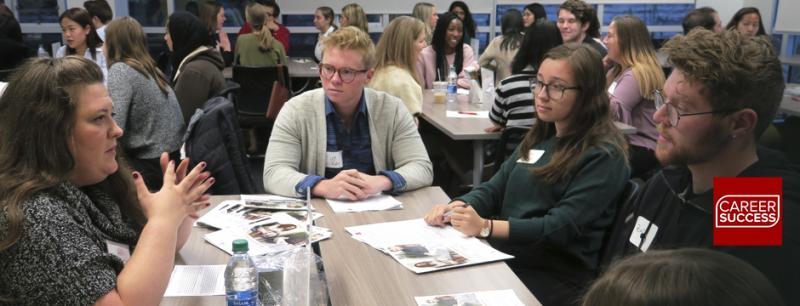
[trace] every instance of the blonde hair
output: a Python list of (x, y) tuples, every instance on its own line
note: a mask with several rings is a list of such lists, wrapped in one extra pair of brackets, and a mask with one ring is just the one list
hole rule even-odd
[(616, 30), (618, 47), (620, 51), (620, 56), (618, 65), (611, 70), (611, 74), (607, 81), (609, 86), (626, 68), (631, 68), (638, 85), (641, 96), (652, 101), (654, 91), (662, 89), (665, 82), (665, 77), (660, 64), (657, 58), (655, 49), (650, 38), (646, 25), (637, 17), (633, 16), (618, 16), (613, 19), (613, 24)]
[(323, 39), (323, 59), (324, 57), (324, 52), (333, 48), (338, 48), (346, 50), (353, 50), (359, 52), (363, 57), (362, 61), (364, 65), (364, 69), (372, 69), (375, 65), (375, 47), (371, 39), (367, 33), (353, 26), (346, 26), (330, 34)]
[(416, 70), (416, 63), (417, 59), (416, 52), (416, 40), (419, 35), (424, 32), (426, 27), (423, 22), (415, 18), (407, 16), (400, 16), (391, 21), (384, 31), (376, 47), (377, 60), (376, 65), (376, 69), (380, 69), (390, 65), (395, 65), (409, 72), (414, 78), (416, 82), (422, 86), (423, 82), (420, 80)]
[(368, 31), (368, 23), (367, 18), (361, 6), (355, 3), (351, 3), (346, 5), (342, 9), (342, 16), (346, 17), (349, 22), (349, 26), (354, 26), (362, 30), (366, 33), (370, 32)]
[(435, 7), (433, 4), (426, 2), (418, 2), (414, 7), (412, 13), (413, 17), (420, 20), (424, 23), (430, 27), (427, 23), (430, 17), (433, 13)]
[(268, 9), (266, 6), (253, 2), (246, 7), (246, 13), (245, 13), (247, 22), (251, 25), (254, 30), (254, 33), (259, 43), (259, 48), (267, 50), (273, 48), (274, 44), (273, 45), (274, 40), (268, 27), (264, 26), (267, 20)]

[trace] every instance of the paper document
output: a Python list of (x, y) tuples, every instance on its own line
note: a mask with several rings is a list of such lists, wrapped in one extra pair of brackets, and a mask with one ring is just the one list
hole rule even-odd
[[(248, 254), (251, 256), (255, 256), (267, 254), (272, 254), (284, 251), (295, 246), (304, 245), (308, 239), (305, 220), (299, 220), (291, 216), (285, 212), (273, 213), (269, 218), (241, 227), (231, 227), (207, 234), (203, 237), (206, 241), (232, 255), (232, 242), (237, 239), (244, 239), (248, 240), (249, 249)], [(325, 228), (313, 226), (311, 228), (311, 241), (315, 242), (329, 238), (332, 234), (330, 230)]]
[(446, 117), (455, 118), (489, 118), (489, 112), (487, 111), (452, 111), (448, 110), (447, 112), (446, 110)]
[(423, 273), (464, 266), (509, 259), (514, 257), (501, 252), (473, 237), (468, 237), (449, 226), (440, 228), (427, 225), (423, 219), (413, 219), (411, 220), (363, 225), (345, 228), (353, 238), (369, 245), (391, 256), (406, 268), (416, 273)]
[(378, 195), (363, 200), (355, 201), (346, 201), (332, 200), (328, 199), (327, 201), (331, 208), (335, 213), (348, 212), (375, 211), (399, 209), (403, 209), (402, 203), (391, 196), (385, 195)]
[(175, 265), (172, 272), (169, 283), (164, 295), (166, 297), (201, 296), (225, 295), (224, 277), (225, 265)]
[(418, 306), (456, 305), (485, 306), (525, 306), (518, 298), (511, 289), (505, 290), (484, 291), (463, 293), (447, 294), (431, 296), (415, 297), (416, 302)]
[[(267, 208), (256, 205), (247, 205), (248, 202), (243, 200), (230, 200), (222, 202), (202, 216), (194, 224), (220, 229), (244, 226), (268, 219), (273, 214), (281, 212), (277, 211), (273, 208)], [(299, 220), (305, 220), (306, 212), (292, 209), (291, 211), (282, 211), (287, 214)], [(323, 216), (322, 214), (314, 212), (312, 218), (315, 220)]]

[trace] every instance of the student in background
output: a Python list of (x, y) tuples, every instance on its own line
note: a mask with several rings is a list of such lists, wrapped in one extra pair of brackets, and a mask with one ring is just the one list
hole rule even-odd
[(523, 36), (522, 15), (517, 9), (511, 9), (506, 12), (501, 19), (501, 29), (502, 35), (494, 38), (487, 47), (484, 52), (480, 57), (478, 62), (481, 67), (490, 69), (495, 72), (495, 87), (503, 79), (511, 74), (511, 62), (519, 49)]
[(446, 81), (448, 76), (450, 65), (454, 65), (458, 78), (458, 86), (462, 88), (469, 88), (470, 84), (464, 71), (465, 67), (477, 67), (472, 49), (468, 44), (464, 43), (463, 30), (463, 23), (459, 17), (449, 12), (442, 15), (437, 25), (432, 37), (432, 44), (424, 49), (420, 54), (417, 61), (417, 72), (420, 76), (419, 79), (423, 81), (424, 89), (432, 89), (434, 81)]
[(764, 275), (746, 262), (733, 256), (720, 252), (704, 249), (685, 248), (685, 249), (653, 251), (633, 256), (617, 262), (594, 283), (583, 298), (582, 306), (603, 306), (618, 305), (641, 306), (674, 305), (689, 306), (780, 306), (784, 304), (776, 289)]
[(0, 47), (0, 70), (12, 69), (18, 66), (27, 58), (31, 55), (27, 47), (24, 43), (21, 28), (19, 24), (12, 14), (8, 14), (4, 12), (0, 11)]
[(167, 30), (164, 38), (172, 55), (171, 61), (173, 66), (173, 84), (176, 96), (181, 106), (184, 124), (188, 123), (197, 108), (201, 108), (207, 100), (219, 94), (225, 87), (225, 81), (222, 71), (224, 67), (224, 62), (220, 53), (213, 47), (214, 43), (208, 33), (206, 26), (192, 14), (184, 12), (175, 12), (169, 18), (167, 24)]
[(559, 31), (554, 22), (542, 21), (536, 23), (525, 31), (525, 35), (521, 45), (511, 64), (512, 75), (501, 80), (496, 90), (495, 101), (489, 116), (493, 126), (486, 129), (487, 133), (500, 131), (507, 127), (531, 127), (535, 121), (534, 95), (531, 90), (531, 82), (536, 76), (540, 64), (545, 54), (552, 48), (562, 44), (562, 39)]
[(109, 95), (114, 104), (114, 120), (125, 132), (118, 140), (132, 168), (140, 172), (150, 190), (157, 190), (163, 183), (163, 174), (160, 167), (159, 156), (164, 152), (168, 152), (171, 160), (180, 159), (180, 149), (185, 128), (180, 106), (176, 96), (162, 72), (157, 68), (154, 60), (150, 57), (146, 43), (147, 38), (141, 26), (135, 19), (125, 16), (111, 22), (107, 27), (107, 40), (104, 46), (109, 71), (107, 84)]
[(213, 40), (216, 48), (222, 55), (225, 62), (225, 66), (230, 66), (233, 62), (233, 56), (232, 47), (228, 35), (223, 30), (224, 21), (226, 20), (224, 7), (218, 2), (214, 0), (207, 0), (202, 2), (199, 9), (199, 18), (206, 26), (209, 30), (209, 35)]
[(416, 70), (416, 62), (420, 53), (427, 45), (425, 41), (426, 27), (424, 23), (415, 18), (401, 15), (390, 22), (385, 29), (376, 48), (377, 61), (374, 75), (368, 86), (373, 89), (383, 91), (399, 98), (411, 114), (416, 117), (422, 110), (422, 83)]
[(719, 16), (719, 13), (714, 9), (710, 7), (706, 6), (707, 7), (702, 7), (697, 10), (699, 10), (703, 12), (705, 12), (709, 14), (713, 17), (714, 21), (714, 26), (712, 30), (713, 32), (718, 33), (722, 31), (721, 20)]
[(766, 35), (766, 33), (762, 21), (761, 15), (758, 9), (754, 7), (745, 7), (736, 12), (726, 27), (727, 30), (735, 30), (749, 37), (754, 37), (758, 35)]
[(237, 40), (234, 60), (234, 64), (255, 67), (272, 66), (286, 63), (286, 57), (282, 45), (273, 38), (266, 24), (269, 17), (269, 13), (267, 7), (257, 3), (250, 3), (246, 8), (245, 14), (248, 23), (254, 30), (254, 32), (240, 35)]
[(451, 3), (448, 11), (456, 15), (460, 18), (463, 23), (463, 34), (464, 38), (463, 40), (466, 44), (470, 44), (472, 38), (477, 38), (476, 34), (477, 28), (471, 13), (467, 5), (462, 1), (455, 1)]
[(653, 116), (655, 112), (654, 93), (662, 89), (665, 79), (663, 71), (658, 60), (647, 27), (642, 20), (634, 16), (616, 16), (609, 26), (609, 31), (604, 41), (608, 50), (607, 60), (612, 64), (607, 76), (607, 90), (611, 104), (611, 108), (616, 120), (636, 128), (636, 134), (627, 135), (629, 143), (629, 155), (633, 177), (640, 177), (646, 179), (645, 174), (659, 166), (654, 151), (658, 134)]
[[(285, 54), (289, 55), (289, 49), (290, 45), (289, 41), (290, 33), (287, 27), (279, 23), (280, 11), (280, 7), (275, 0), (254, 0), (255, 3), (261, 4), (267, 7), (269, 15), (268, 20), (265, 24), (269, 29), (273, 38), (278, 40), (283, 45)], [(251, 33), (253, 30), (249, 23), (245, 22), (245, 24), (240, 28), (239, 35)]]
[(102, 41), (96, 32), (90, 15), (84, 8), (70, 8), (60, 15), (59, 20), (66, 45), (62, 46), (56, 51), (55, 58), (60, 58), (69, 55), (77, 55), (93, 61), (101, 68), (104, 76), (107, 76), (107, 70), (106, 59), (102, 52)]
[(0, 185), (0, 282), (3, 302), (18, 305), (155, 305), (161, 302), (178, 252), (187, 240), (197, 212), (209, 205), (209, 197), (203, 194), (215, 182), (203, 168), (202, 163), (189, 172), (188, 161), (168, 162), (163, 154), (164, 184), (158, 193), (150, 193), (138, 172), (131, 172), (123, 161), (116, 143), (124, 133), (112, 118), (113, 106), (103, 83), (103, 74), (97, 65), (84, 58), (69, 56), (62, 58), (36, 58), (22, 66), (0, 100)]
[(430, 185), (432, 178), (432, 166), (411, 115), (396, 97), (364, 87), (368, 84), (374, 73), (375, 51), (372, 41), (366, 33), (354, 27), (343, 27), (324, 39), (325, 49), (320, 67), (321, 89), (312, 90), (294, 97), (283, 106), (273, 128), (266, 152), (263, 179), (266, 192), (286, 196), (305, 196), (308, 191), (315, 196), (331, 199), (359, 200), (381, 192), (397, 193)]
[[(800, 169), (779, 153), (757, 145), (757, 141), (772, 121), (780, 104), (785, 86), (781, 64), (766, 36), (751, 38), (734, 31), (714, 33), (704, 29), (695, 29), (685, 36), (679, 35), (669, 40), (661, 50), (666, 53), (673, 70), (664, 85), (662, 95), (657, 95), (655, 118), (659, 133), (655, 154), (664, 168), (650, 179), (633, 202), (614, 227), (609, 239), (607, 259), (658, 249), (688, 247), (712, 248), (741, 258), (766, 275), (781, 293), (786, 305), (800, 305), (800, 293), (796, 286), (800, 281), (800, 264), (795, 255), (800, 253), (800, 179)], [(783, 221), (783, 244), (779, 246), (712, 246), (715, 223), (715, 177), (782, 177), (781, 217)]]
[(689, 31), (697, 27), (704, 28), (708, 30), (712, 30), (716, 32), (715, 27), (716, 26), (715, 19), (709, 11), (698, 8), (691, 11), (685, 16), (682, 22), (683, 34), (685, 35), (689, 33)]
[(581, 0), (566, 0), (559, 8), (557, 23), (561, 32), (564, 43), (585, 43), (590, 45), (604, 57), (607, 53), (606, 49), (600, 41), (600, 24), (594, 8), (587, 3)]
[(532, 3), (525, 6), (522, 13), (523, 15), (523, 26), (525, 30), (535, 23), (538, 22), (547, 20), (546, 12), (544, 8), (541, 4), (537, 3)]
[(314, 25), (316, 29), (320, 32), (315, 48), (315, 58), (318, 63), (322, 60), (323, 48), (322, 40), (338, 28), (336, 26), (334, 23), (334, 12), (332, 8), (326, 6), (322, 6), (317, 8), (314, 14)]
[(587, 45), (560, 45), (550, 50), (539, 67), (533, 88), (538, 119), (516, 151), (490, 180), (448, 204), (435, 205), (424, 218), (427, 223), (434, 226), (444, 226), (448, 223), (455, 229), (468, 236), (486, 237), (495, 248), (516, 257), (506, 262), (543, 305), (572, 305), (597, 272), (601, 244), (613, 218), (617, 203), (629, 176), (626, 157), (626, 141), (611, 119), (608, 98), (604, 91), (605, 80), (604, 71), (599, 54)]
[(356, 3), (351, 3), (346, 5), (342, 8), (342, 12), (340, 16), (340, 23), (341, 27), (352, 26), (362, 30), (366, 33), (369, 33), (368, 24), (368, 20), (366, 15), (362, 7)]
[(83, 6), (89, 13), (92, 18), (92, 21), (96, 29), (98, 35), (103, 42), (105, 42), (105, 27), (113, 18), (113, 12), (110, 7), (106, 0), (91, 0), (83, 2)]
[(418, 19), (423, 22), (426, 26), (426, 43), (430, 44), (431, 37), (439, 18), (438, 14), (436, 12), (436, 8), (433, 4), (426, 2), (418, 2), (414, 7), (412, 12), (412, 16)]

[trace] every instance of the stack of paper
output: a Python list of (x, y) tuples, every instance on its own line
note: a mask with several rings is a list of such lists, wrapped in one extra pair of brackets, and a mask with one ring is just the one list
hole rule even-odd
[(403, 221), (382, 223), (348, 227), (346, 229), (354, 239), (361, 241), (391, 256), (405, 267), (416, 273), (423, 273), (464, 266), (509, 259), (514, 257), (501, 252), (473, 237), (467, 237), (451, 227), (433, 227), (426, 224), (422, 218)]
[[(232, 255), (232, 242), (237, 239), (244, 239), (248, 240), (249, 254), (253, 256), (278, 253), (293, 247), (303, 245), (309, 240), (306, 224), (305, 222), (297, 219), (284, 212), (274, 213), (267, 218), (245, 226), (233, 227), (227, 228), (205, 235), (204, 240)], [(312, 226), (310, 239), (312, 243), (332, 237), (331, 236), (331, 231), (325, 228)]]
[(483, 306), (522, 306), (524, 305), (518, 298), (512, 290), (497, 290), (493, 291), (484, 291), (463, 293), (447, 294), (432, 296), (414, 297), (418, 306), (458, 305)]
[(169, 283), (164, 295), (166, 297), (193, 296), (204, 296), (225, 295), (224, 278), (225, 265), (176, 265), (172, 272)]
[(351, 201), (327, 200), (328, 203), (332, 210), (337, 213), (344, 212), (379, 211), (384, 210), (403, 209), (402, 203), (391, 196), (385, 195), (377, 195), (363, 200), (355, 201)]

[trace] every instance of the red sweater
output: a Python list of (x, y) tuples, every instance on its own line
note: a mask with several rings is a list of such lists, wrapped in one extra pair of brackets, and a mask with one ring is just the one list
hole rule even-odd
[[(275, 39), (277, 39), (284, 46), (284, 50), (287, 55), (289, 51), (289, 36), (290, 32), (289, 32), (288, 28), (281, 24), (277, 24), (279, 29), (276, 31), (271, 31), (271, 33)], [(251, 33), (253, 30), (249, 24), (249, 23), (245, 22), (245, 24), (240, 28), (239, 35)]]

